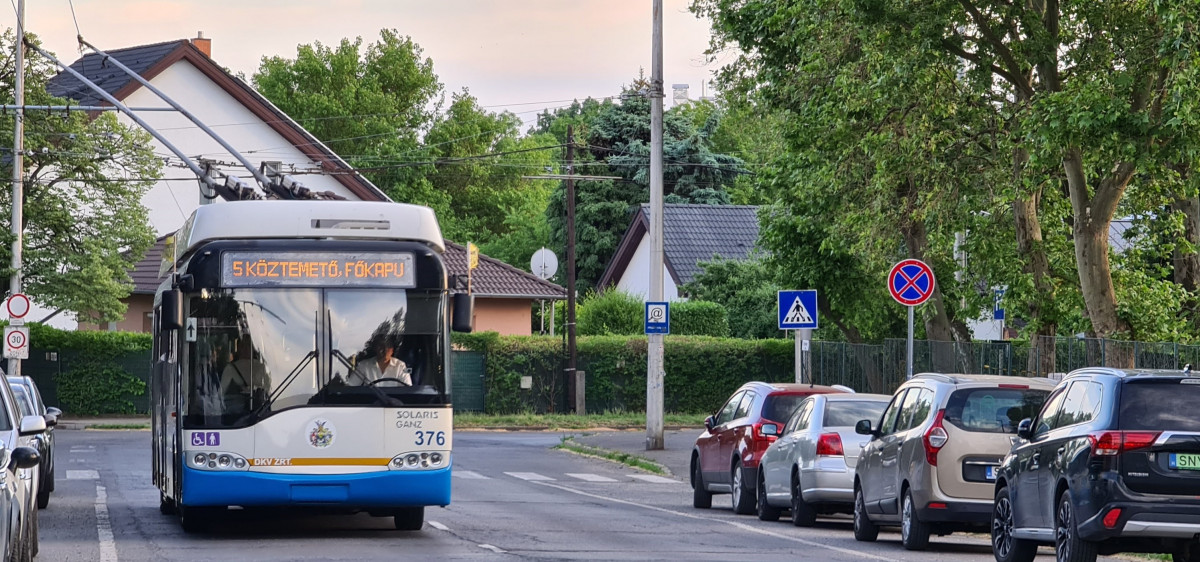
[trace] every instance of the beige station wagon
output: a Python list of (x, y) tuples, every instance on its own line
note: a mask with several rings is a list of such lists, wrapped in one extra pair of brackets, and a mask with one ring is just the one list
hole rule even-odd
[(902, 543), (908, 550), (924, 550), (931, 534), (944, 535), (955, 531), (984, 529), (991, 520), (995, 477), (1002, 458), (1011, 449), (1019, 421), (1036, 415), (1055, 383), (1048, 379), (1005, 376), (923, 373), (901, 384), (879, 420), (859, 420), (856, 432), (871, 436), (856, 464), (854, 486), (854, 531), (857, 541), (875, 541), (879, 526), (900, 526)]

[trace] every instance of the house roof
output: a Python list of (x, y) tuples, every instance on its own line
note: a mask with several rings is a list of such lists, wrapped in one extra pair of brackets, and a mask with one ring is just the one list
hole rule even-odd
[[(381, 190), (359, 174), (335, 153), (243, 81), (230, 74), (201, 51), (187, 39), (107, 51), (108, 55), (139, 74), (143, 79), (150, 80), (181, 60), (191, 64), (309, 158), (318, 163), (339, 182), (358, 198), (365, 201), (390, 201)], [(106, 64), (106, 58), (96, 53), (88, 53), (69, 66), (121, 102), (143, 86), (114, 65)], [(66, 72), (61, 72), (48, 82), (47, 91), (52, 95), (73, 100), (81, 105), (109, 105), (100, 95)]]
[[(725, 259), (736, 260), (746, 259), (756, 247), (759, 229), (756, 206), (677, 204), (665, 204), (663, 218), (664, 262), (676, 285), (690, 283), (701, 271), (700, 262), (712, 261), (715, 255)], [(639, 245), (649, 231), (649, 204), (641, 204), (597, 286), (604, 287), (615, 285), (624, 274)]]
[[(472, 291), (476, 296), (490, 298), (518, 298), (560, 300), (567, 298), (564, 287), (541, 279), (529, 273), (490, 257), (480, 254), (478, 267), (472, 272)], [(159, 238), (130, 272), (134, 285), (133, 294), (155, 294), (163, 279), (158, 274), (168, 235)], [(449, 275), (461, 275), (465, 278), (467, 271), (467, 253), (465, 247), (446, 240), (446, 251), (443, 256)]]

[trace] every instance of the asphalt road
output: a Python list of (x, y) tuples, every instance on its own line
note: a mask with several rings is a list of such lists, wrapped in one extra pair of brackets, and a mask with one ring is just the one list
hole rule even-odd
[[(777, 560), (801, 558), (847, 562), (869, 560), (909, 561), (994, 560), (984, 536), (956, 535), (933, 539), (929, 552), (917, 553), (902, 550), (897, 533), (884, 531), (876, 543), (854, 542), (848, 517), (824, 519), (814, 528), (799, 529), (786, 522), (769, 523), (731, 513), (727, 496), (716, 496), (713, 510), (694, 510), (686, 477), (658, 478), (628, 467), (552, 449), (563, 437), (558, 433), (460, 432), (455, 436), (453, 502), (447, 508), (427, 508), (425, 529), (419, 532), (396, 532), (389, 520), (360, 515), (340, 516), (232, 510), (209, 534), (193, 535), (183, 533), (176, 519), (157, 512), (157, 491), (150, 482), (149, 431), (63, 430), (57, 434), (57, 487), (48, 508), (40, 513), (41, 561), (337, 560), (389, 560), (397, 558), (452, 560)], [(688, 454), (668, 440), (664, 458)], [(1053, 560), (1049, 549), (1039, 559)]]

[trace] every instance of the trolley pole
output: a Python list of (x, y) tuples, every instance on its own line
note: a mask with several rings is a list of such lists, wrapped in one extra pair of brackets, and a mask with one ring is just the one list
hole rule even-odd
[[(12, 204), (11, 227), (13, 235), (12, 252), (12, 267), (13, 271), (10, 281), (10, 296), (22, 293), (23, 204), (23, 161), (24, 71), (24, 16), (25, 0), (18, 0), (15, 48), (15, 70), (14, 91), (16, 108), (14, 112), (15, 127), (12, 160)], [(21, 376), (21, 361), (17, 358), (9, 358), (7, 375)]]
[[(662, 0), (653, 0), (651, 96), (650, 202), (650, 223), (649, 238), (650, 244), (649, 301), (662, 302), (663, 295), (663, 96)], [(646, 450), (664, 450), (664, 334), (648, 334), (648, 358), (646, 411), (647, 427)]]

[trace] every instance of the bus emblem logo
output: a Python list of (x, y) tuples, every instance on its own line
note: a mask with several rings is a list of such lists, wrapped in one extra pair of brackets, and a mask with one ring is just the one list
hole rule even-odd
[(311, 421), (308, 427), (308, 438), (310, 445), (316, 448), (324, 448), (329, 446), (333, 443), (335, 436), (335, 432), (333, 424), (327, 420), (321, 419)]
[(220, 433), (215, 431), (213, 432), (193, 432), (191, 435), (191, 444), (198, 447), (205, 446), (220, 446)]

